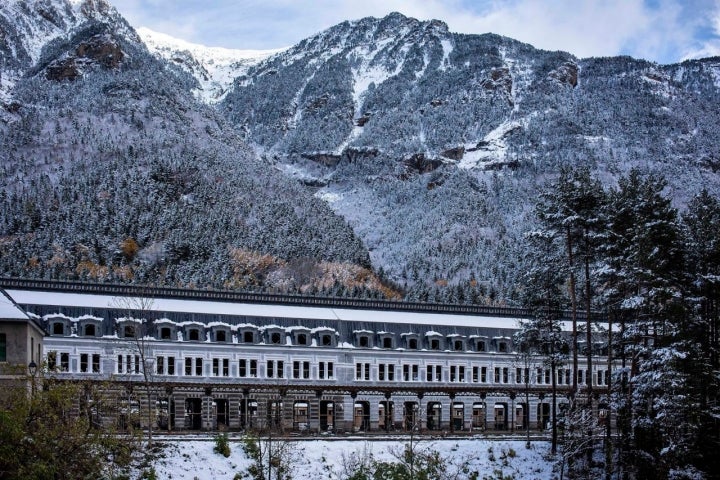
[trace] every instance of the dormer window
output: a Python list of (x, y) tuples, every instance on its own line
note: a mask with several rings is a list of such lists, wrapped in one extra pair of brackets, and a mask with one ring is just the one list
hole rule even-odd
[(456, 351), (461, 351), (464, 349), (463, 342), (462, 340), (454, 340), (453, 343), (453, 350)]
[(485, 341), (477, 341), (476, 346), (476, 350), (479, 352), (484, 352), (487, 350), (486, 343)]
[(191, 341), (199, 341), (200, 339), (200, 334), (198, 329), (190, 329), (188, 332), (188, 340)]
[(408, 349), (415, 350), (419, 349), (418, 348), (418, 339), (414, 338), (410, 338), (409, 340), (408, 338)]
[(440, 350), (440, 343), (439, 339), (431, 339), (430, 342), (430, 349), (433, 350)]
[(324, 346), (332, 346), (332, 339), (331, 335), (327, 334), (323, 334), (321, 337), (321, 345)]
[(160, 338), (163, 340), (170, 340), (171, 338), (171, 328), (167, 327), (162, 327), (160, 330)]
[(369, 337), (367, 336), (360, 336), (358, 340), (359, 341), (359, 345), (361, 348), (365, 348), (369, 347)]
[(126, 325), (123, 329), (123, 336), (126, 338), (134, 338), (135, 336), (135, 327), (130, 325)]
[(297, 335), (297, 342), (295, 342), (299, 345), (307, 345), (308, 341), (307, 339), (307, 335), (303, 333), (301, 333)]
[(254, 332), (250, 331), (245, 331), (243, 334), (243, 342), (246, 343), (254, 343)]
[(93, 337), (96, 336), (96, 328), (95, 324), (86, 324), (84, 327), (84, 335)]
[(270, 343), (273, 344), (280, 344), (281, 342), (282, 337), (280, 333), (281, 332), (272, 332), (270, 336)]
[(218, 342), (226, 342), (227, 340), (227, 335), (225, 331), (224, 330), (220, 330), (215, 333), (215, 340)]
[(392, 338), (390, 337), (384, 337), (382, 340), (382, 348), (387, 349), (391, 349), (393, 345), (392, 344)]
[(62, 322), (54, 322), (52, 326), (52, 331), (53, 335), (64, 335), (64, 323)]
[(503, 353), (507, 353), (508, 351), (508, 346), (507, 342), (504, 342), (502, 341), (498, 343), (498, 352)]

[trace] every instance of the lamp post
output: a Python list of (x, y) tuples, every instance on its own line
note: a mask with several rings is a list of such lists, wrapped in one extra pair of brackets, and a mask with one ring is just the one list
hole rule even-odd
[(34, 397), (35, 393), (35, 379), (37, 371), (37, 364), (33, 361), (32, 359), (28, 366), (28, 369), (31, 376), (31, 396)]

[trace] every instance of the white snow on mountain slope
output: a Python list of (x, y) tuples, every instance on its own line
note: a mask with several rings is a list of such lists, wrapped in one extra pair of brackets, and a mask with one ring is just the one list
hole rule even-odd
[(209, 47), (184, 41), (146, 28), (141, 26), (137, 31), (149, 50), (153, 53), (180, 66), (195, 77), (201, 86), (193, 92), (197, 98), (207, 103), (215, 103), (221, 100), (232, 85), (234, 79), (246, 73), (248, 69), (270, 56), (285, 50), (285, 48), (270, 50), (241, 50), (218, 47)]
[[(115, 25), (116, 32), (129, 38), (136, 39), (134, 32), (125, 23), (120, 21), (121, 16), (106, 0), (2, 0), (0, 4), (0, 36), (2, 40), (0, 47), (7, 51), (10, 62), (3, 61), (0, 65), (0, 102), (9, 104), (12, 100), (12, 91), (15, 85), (28, 69), (36, 65), (41, 57), (43, 47), (52, 41), (61, 38), (70, 38), (73, 33), (86, 22), (94, 19), (106, 22), (111, 19)], [(7, 28), (7, 32), (2, 31)]]

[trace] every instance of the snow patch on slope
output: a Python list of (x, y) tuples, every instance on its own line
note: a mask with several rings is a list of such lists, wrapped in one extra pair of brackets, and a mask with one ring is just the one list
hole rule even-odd
[(231, 49), (220, 47), (209, 47), (192, 43), (142, 27), (137, 30), (140, 36), (150, 51), (156, 55), (180, 66), (194, 76), (198, 81), (200, 87), (192, 91), (198, 99), (207, 103), (216, 103), (223, 99), (233, 83), (234, 79), (245, 74), (249, 68), (259, 63), (270, 56), (282, 52), (285, 48), (270, 50), (247, 50)]

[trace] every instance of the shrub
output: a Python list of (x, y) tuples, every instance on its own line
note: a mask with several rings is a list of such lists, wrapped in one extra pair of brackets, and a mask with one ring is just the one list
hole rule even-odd
[(220, 434), (215, 437), (215, 443), (214, 452), (222, 455), (226, 458), (230, 456), (231, 452), (228, 438), (227, 434)]

